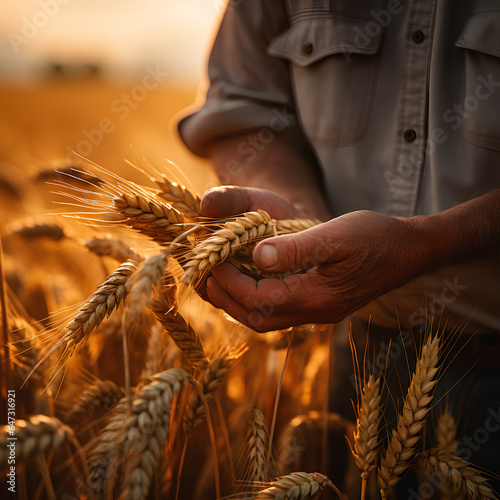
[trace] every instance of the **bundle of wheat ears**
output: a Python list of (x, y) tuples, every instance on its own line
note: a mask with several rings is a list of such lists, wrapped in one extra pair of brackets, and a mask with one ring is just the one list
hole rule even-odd
[[(320, 223), (315, 220), (274, 220), (263, 209), (220, 220), (206, 219), (200, 211), (200, 196), (146, 163), (141, 168), (148, 173), (150, 188), (129, 182), (96, 166), (91, 172), (82, 167), (64, 168), (54, 183), (70, 203), (83, 209), (69, 214), (84, 224), (80, 231), (72, 220), (63, 224), (44, 221), (15, 227), (4, 237), (6, 275), (2, 280), (3, 335), (6, 341), (5, 387), (16, 395), (15, 419), (0, 431), (0, 467), (10, 471), (9, 437), (15, 434), (15, 490), (18, 498), (81, 499), (247, 498), (308, 499), (331, 495), (347, 498), (322, 472), (289, 470), (292, 461), (282, 457), (311, 457), (326, 456), (327, 439), (322, 439), (321, 449), (293, 448), (299, 426), (288, 425), (305, 412), (315, 416), (300, 422), (314, 422), (328, 434), (329, 422), (344, 422), (327, 411), (328, 386), (325, 382), (332, 328), (310, 325), (260, 336), (203, 302), (193, 293), (216, 266), (226, 260), (257, 280), (263, 277), (251, 260), (254, 246), (267, 237), (301, 231)], [(448, 437), (430, 448), (421, 439), (431, 407), (440, 369), (441, 339), (439, 332), (429, 331), (423, 340), (410, 385), (394, 427), (385, 433), (384, 404), (384, 378), (367, 375), (361, 382), (354, 427), (345, 426), (352, 454), (344, 459), (359, 467), (361, 500), (367, 498), (369, 476), (376, 476), (381, 499), (388, 498), (401, 477), (414, 465), (427, 468), (448, 483), (448, 494), (471, 498), (497, 498), (483, 474), (455, 454), (456, 423), (450, 413), (442, 413), (438, 423)], [(76, 307), (70, 307), (72, 298), (89, 287), (91, 278), (106, 271), (107, 277), (92, 285), (97, 290)], [(22, 265), (10, 258), (19, 251), (18, 261), (40, 261), (40, 269), (27, 281)], [(54, 306), (62, 311), (49, 319), (42, 313)], [(273, 443), (286, 443), (287, 448), (275, 451)], [(285, 428), (287, 439), (274, 439)], [(58, 277), (52, 281), (46, 267)]]

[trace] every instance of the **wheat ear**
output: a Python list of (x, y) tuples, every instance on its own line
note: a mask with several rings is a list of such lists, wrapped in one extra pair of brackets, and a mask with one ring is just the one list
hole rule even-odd
[(311, 228), (321, 223), (321, 221), (317, 219), (305, 219), (297, 218), (295, 219), (281, 219), (276, 220), (276, 232), (279, 234), (287, 234), (300, 232), (307, 229)]
[(175, 305), (175, 296), (174, 289), (162, 283), (160, 290), (156, 298), (151, 301), (150, 307), (155, 317), (176, 344), (193, 367), (203, 370), (206, 368), (209, 362), (202, 342), (199, 336), (177, 311)]
[[(228, 372), (232, 364), (237, 357), (228, 355), (227, 351), (223, 350), (212, 358), (202, 376), (200, 381), (201, 388), (207, 402), (213, 398), (217, 389)], [(205, 417), (205, 407), (200, 397), (197, 393), (193, 393), (191, 400), (186, 410), (184, 425), (185, 433), (190, 433), (192, 429), (201, 423)]]
[(84, 419), (87, 421), (94, 419), (100, 413), (110, 408), (121, 399), (125, 395), (123, 388), (119, 387), (111, 380), (97, 380), (93, 385), (83, 392), (71, 409), (67, 417), (67, 421), (74, 424), (80, 423)]
[(435, 448), (421, 453), (420, 456), (425, 467), (435, 472), (439, 477), (455, 487), (467, 498), (485, 500), (497, 499), (497, 496), (488, 484), (487, 480), (478, 469), (474, 468), (469, 462), (458, 457), (451, 452)]
[(42, 238), (54, 241), (60, 241), (67, 237), (63, 227), (55, 224), (41, 223), (35, 223), (31, 225), (27, 225), (13, 229), (12, 234), (23, 238), (29, 240)]
[(362, 471), (361, 476), (365, 484), (371, 471), (376, 468), (379, 448), (379, 433), (378, 431), (382, 417), (381, 405), (380, 378), (375, 379), (371, 375), (367, 382), (363, 387), (358, 407), (356, 431), (354, 435), (354, 449), (351, 449), (353, 455), (357, 466)]
[(76, 441), (73, 430), (56, 418), (43, 415), (34, 415), (27, 420), (17, 419), (14, 425), (5, 425), (0, 428), (0, 466), (3, 467), (8, 465), (10, 450), (9, 445), (15, 444), (15, 452), (14, 454), (16, 462), (26, 461), (36, 455), (58, 447), (66, 441)]
[(98, 288), (89, 298), (73, 320), (67, 325), (66, 330), (61, 342), (65, 344), (67, 349), (75, 348), (81, 343), (86, 341), (92, 331), (101, 324), (105, 317), (110, 315), (120, 304), (127, 294), (130, 288), (130, 283), (131, 276), (136, 270), (137, 263), (133, 261), (126, 261), (117, 268)]
[(196, 245), (186, 256), (185, 272), (181, 279), (182, 282), (196, 285), (215, 266), (233, 255), (237, 252), (246, 244), (264, 236), (265, 234), (271, 235), (271, 230), (274, 226), (275, 222), (263, 209), (256, 212), (250, 212), (225, 223), (222, 228), (218, 230), (205, 240)]
[(425, 423), (433, 397), (431, 392), (437, 382), (436, 377), (438, 370), (439, 345), (440, 341), (438, 333), (434, 337), (430, 336), (424, 345), (416, 366), (408, 392), (403, 405), (402, 413), (398, 416), (396, 429), (392, 430), (392, 437), (388, 444), (385, 456), (381, 461), (378, 471), (378, 483), (381, 490), (381, 495), (383, 499), (387, 498), (388, 488), (398, 482), (401, 476), (410, 466), (415, 456), (415, 446), (419, 439), (419, 435)]
[(318, 492), (330, 483), (329, 479), (325, 476), (319, 473), (314, 473), (297, 472), (284, 476), (273, 482), (266, 489), (262, 490), (256, 495), (255, 499), (294, 500), (305, 500), (314, 498)]
[(123, 262), (127, 260), (133, 260), (136, 262), (140, 262), (144, 259), (135, 252), (122, 240), (118, 238), (93, 238), (86, 241), (84, 245), (89, 251), (101, 257), (110, 257), (120, 262)]
[(266, 455), (269, 443), (269, 435), (265, 419), (263, 414), (259, 409), (254, 408), (251, 413), (249, 431), (247, 437), (247, 447), (249, 460), (248, 469), (248, 480), (261, 482), (270, 480), (270, 476), (269, 472), (266, 468)]
[(438, 419), (435, 429), (436, 443), (438, 448), (442, 450), (455, 451), (457, 446), (457, 424), (453, 416), (447, 408), (446, 410), (442, 412)]
[(125, 454), (132, 453), (132, 460), (120, 498), (144, 498), (147, 492), (154, 468), (158, 462), (159, 451), (168, 437), (171, 404), (174, 397), (189, 380), (189, 376), (183, 369), (172, 369), (159, 373), (150, 378), (150, 383), (141, 386), (133, 396), (130, 414), (127, 410), (127, 398), (123, 398), (114, 408), (108, 423), (101, 433), (97, 444), (92, 450), (89, 457), (91, 469), (89, 482), (97, 499), (103, 498), (106, 491), (106, 484), (109, 479), (112, 460)]
[(200, 207), (201, 200), (198, 194), (192, 193), (184, 186), (169, 180), (163, 175), (159, 178), (155, 178), (154, 181), (160, 189), (158, 196), (162, 198), (182, 213), (187, 218), (192, 219), (196, 219), (203, 216)]
[(162, 246), (170, 242), (185, 231), (183, 214), (170, 205), (161, 202), (148, 195), (135, 193), (136, 194), (123, 193), (113, 199), (113, 204), (117, 212), (125, 217), (123, 223), (149, 237)]

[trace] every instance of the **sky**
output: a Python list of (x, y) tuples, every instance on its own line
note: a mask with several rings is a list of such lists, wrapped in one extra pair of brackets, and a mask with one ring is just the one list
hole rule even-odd
[(204, 71), (209, 50), (225, 5), (226, 0), (3, 0), (0, 15), (0, 78), (25, 78), (43, 74), (49, 64), (61, 64), (75, 66), (86, 64), (98, 64), (108, 78), (120, 78), (142, 74), (146, 66), (154, 66), (169, 73), (171, 81), (197, 81)]

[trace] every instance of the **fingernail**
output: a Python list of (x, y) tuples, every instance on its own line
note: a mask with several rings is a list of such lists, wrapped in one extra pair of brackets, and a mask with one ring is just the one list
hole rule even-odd
[(272, 268), (277, 264), (278, 258), (276, 249), (273, 245), (263, 244), (260, 251), (261, 256), (260, 261), (261, 259), (261, 265), (266, 268)]

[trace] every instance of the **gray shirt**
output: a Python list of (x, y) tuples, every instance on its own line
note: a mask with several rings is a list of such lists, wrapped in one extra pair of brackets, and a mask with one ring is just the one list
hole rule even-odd
[[(211, 141), (232, 135), (251, 134), (264, 143), (275, 132), (298, 148), (312, 148), (321, 169), (330, 204), (336, 215), (365, 208), (389, 215), (407, 216), (437, 213), (500, 185), (500, 0), (459, 1), (455, 0), (426, 1), (232, 0), (229, 4), (210, 57), (209, 70), (210, 84), (205, 105), (179, 122), (180, 135), (191, 150), (202, 156)], [(418, 326), (429, 316), (470, 319), (467, 331), (492, 331), (500, 328), (500, 265), (487, 262), (445, 268), (414, 281), (364, 308), (363, 312), (372, 314), (372, 320), (382, 326), (395, 326), (395, 303), (401, 323), (408, 328)]]

